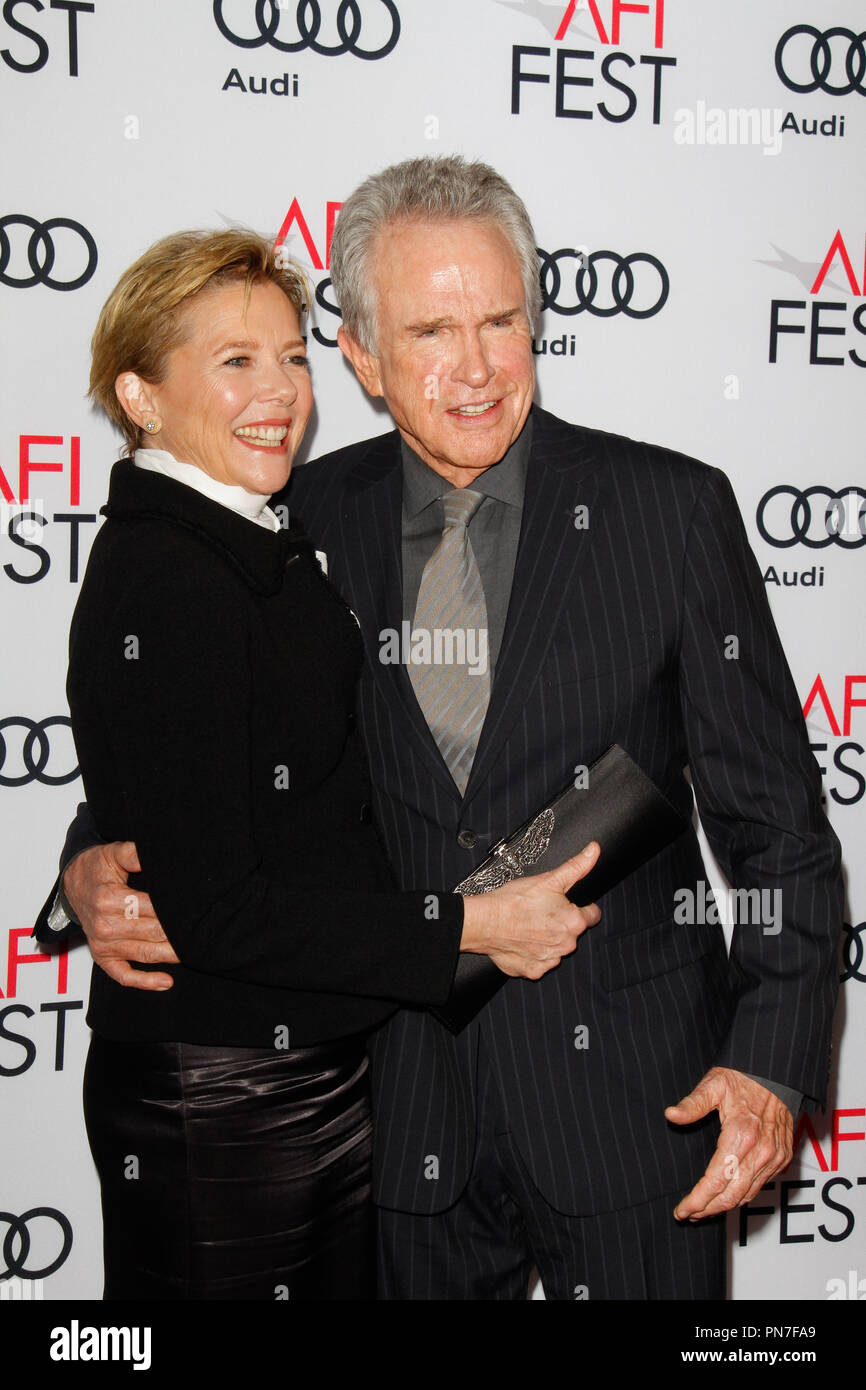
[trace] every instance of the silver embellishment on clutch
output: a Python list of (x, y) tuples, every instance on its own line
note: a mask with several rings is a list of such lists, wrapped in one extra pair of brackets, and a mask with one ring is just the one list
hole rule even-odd
[(493, 849), (494, 862), (482, 866), (457, 885), (454, 891), (466, 896), (473, 896), (492, 891), (517, 878), (525, 875), (532, 865), (538, 861), (548, 849), (555, 825), (555, 814), (549, 806), (535, 818), (525, 830), (520, 838), (509, 845), (501, 844)]

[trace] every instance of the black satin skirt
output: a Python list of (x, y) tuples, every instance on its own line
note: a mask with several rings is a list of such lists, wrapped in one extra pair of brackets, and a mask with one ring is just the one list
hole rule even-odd
[(291, 1051), (108, 1041), (92, 1037), (84, 1078), (85, 1119), (91, 1148), (100, 1177), (104, 1227), (105, 1299), (350, 1300), (375, 1298), (375, 1250), (370, 1184), (371, 1126), (366, 1055), (362, 1037)]

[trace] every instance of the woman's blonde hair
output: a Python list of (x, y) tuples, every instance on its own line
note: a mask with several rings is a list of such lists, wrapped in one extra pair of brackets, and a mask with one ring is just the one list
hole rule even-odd
[(165, 380), (169, 353), (184, 340), (184, 312), (190, 300), (211, 285), (244, 281), (246, 303), (254, 283), (273, 282), (286, 296), (301, 319), (310, 297), (304, 271), (280, 257), (278, 263), (272, 244), (252, 231), (242, 230), (186, 231), (165, 237), (149, 248), (121, 277), (103, 306), (91, 343), (92, 357), (89, 394), (122, 432), (130, 452), (140, 445), (142, 432), (121, 406), (114, 389), (118, 375), (129, 370), (151, 384)]

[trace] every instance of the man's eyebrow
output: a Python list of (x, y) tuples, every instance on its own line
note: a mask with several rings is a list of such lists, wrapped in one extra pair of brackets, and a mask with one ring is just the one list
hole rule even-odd
[(423, 331), (444, 326), (453, 322), (453, 319), (449, 316), (442, 316), (437, 318), (409, 323), (405, 325), (405, 331), (410, 332), (414, 332)]
[[(437, 318), (405, 324), (405, 331), (410, 332), (425, 331), (436, 328), (449, 325), (455, 321), (451, 316), (442, 316)], [(485, 316), (481, 322), (484, 324), (514, 317), (521, 312), (521, 305), (517, 305), (504, 309), (495, 311)]]
[(484, 320), (485, 323), (511, 318), (521, 313), (522, 306), (517, 305), (493, 313), (487, 316)]

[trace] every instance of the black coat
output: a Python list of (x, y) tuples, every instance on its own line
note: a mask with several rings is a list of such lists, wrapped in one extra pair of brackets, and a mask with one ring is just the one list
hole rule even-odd
[(369, 780), (354, 723), (355, 690), (362, 649), (356, 621), (321, 572), (308, 543), (296, 532), (271, 533), (180, 483), (122, 461), (113, 468), (106, 522), (95, 539), (71, 628), (68, 699), (89, 807), (103, 840), (135, 840), (143, 870), (129, 885), (146, 889), (183, 965), (170, 968), (176, 984), (163, 994), (125, 990), (95, 969), (87, 1022), (103, 1037), (251, 1046), (302, 1046), (362, 1031), (388, 1016), (395, 1000), (423, 1003), (446, 998), (455, 966), (462, 921), (462, 899), (397, 893), (371, 822)]
[(730, 962), (720, 925), (676, 922), (676, 893), (707, 878), (692, 830), (602, 899), (602, 921), (579, 941), (577, 951), (539, 983), (512, 981), (456, 1041), (426, 1013), (403, 1009), (374, 1038), (375, 1188), (379, 1204), (403, 1210), (438, 1212), (454, 1201), (465, 1184), (475, 1148), (474, 1078), (479, 1036), (491, 1059), (517, 1144), (537, 1187), (558, 1210), (574, 1214), (606, 1211), (688, 1189), (702, 1172), (715, 1142), (715, 1118), (684, 1131), (665, 1122), (663, 1108), (683, 1097), (713, 1063), (764, 1076), (821, 1101), (827, 1082), (841, 917), (839, 845), (820, 807), (820, 775), (809, 748), (801, 710), (729, 483), (721, 472), (675, 453), (577, 427), (536, 408), (521, 537), (507, 622), (486, 721), (465, 796), (461, 797), (432, 739), (403, 668), (378, 661), (379, 632), (401, 620), (401, 462), (397, 432), (344, 449), (297, 472), (286, 496), (310, 536), (327, 552), (331, 578), (359, 618), (367, 650), (359, 706), (374, 786), (374, 805), (403, 887), (457, 882), (482, 859), (495, 839), (520, 825), (611, 742), (619, 742), (684, 813), (692, 808), (688, 763), (707, 836), (732, 885), (782, 891), (783, 920), (778, 934), (745, 923), (736, 930)]

